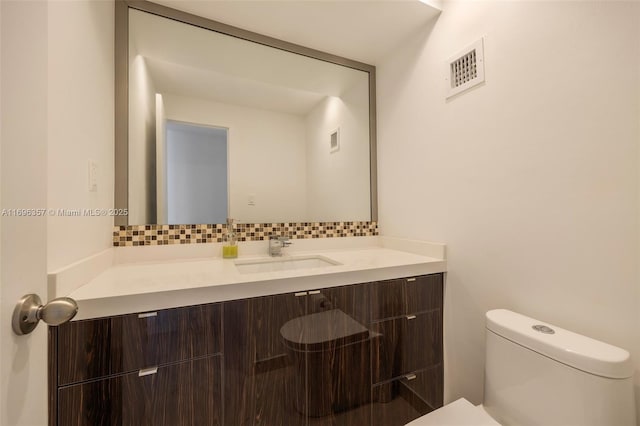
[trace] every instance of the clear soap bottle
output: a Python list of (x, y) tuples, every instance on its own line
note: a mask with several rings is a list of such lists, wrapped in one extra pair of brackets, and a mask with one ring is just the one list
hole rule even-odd
[(230, 259), (237, 258), (238, 254), (237, 235), (234, 229), (234, 220), (228, 217), (226, 231), (223, 237), (223, 258)]

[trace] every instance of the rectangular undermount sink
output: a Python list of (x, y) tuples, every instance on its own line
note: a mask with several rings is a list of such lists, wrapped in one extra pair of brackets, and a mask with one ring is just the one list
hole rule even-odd
[(241, 260), (235, 261), (235, 266), (241, 274), (273, 272), (296, 270), (322, 268), (340, 265), (340, 263), (326, 257), (317, 255), (309, 256), (290, 256), (278, 258), (268, 258), (249, 260)]

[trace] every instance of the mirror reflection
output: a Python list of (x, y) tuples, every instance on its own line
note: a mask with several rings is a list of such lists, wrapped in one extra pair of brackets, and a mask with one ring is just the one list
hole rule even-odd
[(224, 223), (228, 216), (247, 223), (288, 222), (371, 221), (369, 109), (369, 76), (366, 72), (269, 47), (137, 10), (129, 8), (129, 173), (128, 190), (129, 224), (171, 224)]

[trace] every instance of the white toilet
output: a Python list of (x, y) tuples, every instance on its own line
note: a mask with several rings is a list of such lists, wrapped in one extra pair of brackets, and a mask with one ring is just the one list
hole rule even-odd
[(465, 399), (460, 399), (411, 422), (406, 426), (464, 426), (468, 425), (569, 426), (635, 426), (635, 404), (632, 378), (633, 370), (629, 353), (624, 350), (507, 310), (500, 309), (486, 312), (486, 348), (484, 398), (483, 405), (475, 407)]

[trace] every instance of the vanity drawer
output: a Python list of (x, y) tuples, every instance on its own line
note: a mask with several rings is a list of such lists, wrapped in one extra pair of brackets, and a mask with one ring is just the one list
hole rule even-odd
[(438, 274), (428, 275), (384, 281), (372, 283), (370, 292), (371, 304), (371, 321), (377, 321), (442, 308), (443, 299), (443, 274)]
[(155, 312), (127, 315), (101, 319), (71, 322), (58, 326), (58, 382), (59, 386), (105, 376), (122, 373), (218, 353), (221, 351), (221, 304), (210, 304), (183, 308), (162, 310)]
[(435, 309), (441, 309), (443, 304), (443, 274), (432, 274), (405, 279), (405, 288), (406, 314), (413, 314), (428, 311)]
[(376, 323), (372, 327), (376, 336), (373, 340), (372, 350), (373, 384), (391, 380), (419, 370), (430, 368), (442, 362), (442, 310), (437, 310)]
[(134, 372), (90, 382), (63, 387), (58, 390), (58, 425), (70, 426), (125, 425), (194, 425), (222, 425), (221, 378), (221, 356), (213, 356), (157, 368), (157, 372)]
[(372, 426), (401, 426), (442, 406), (443, 402), (443, 368), (440, 364), (428, 369), (415, 372), (400, 378), (374, 386), (372, 390)]
[(433, 367), (408, 375), (409, 379), (405, 379), (401, 380), (401, 393), (407, 390), (410, 394), (409, 397), (414, 397), (419, 399), (415, 402), (419, 405), (427, 404), (428, 412), (443, 406), (443, 364), (439, 363)]

